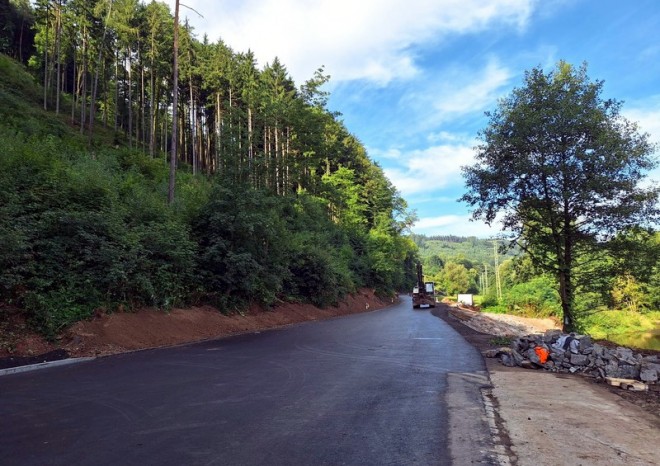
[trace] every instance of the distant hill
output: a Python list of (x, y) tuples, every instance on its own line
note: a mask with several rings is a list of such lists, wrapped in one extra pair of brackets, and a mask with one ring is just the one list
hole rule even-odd
[[(436, 236), (412, 235), (411, 238), (419, 248), (419, 254), (426, 267), (424, 272), (433, 273), (432, 269), (438, 268), (438, 257), (443, 263), (450, 262), (462, 263), (468, 268), (475, 268), (482, 269), (485, 263), (490, 268), (494, 267), (495, 260), (494, 243), (497, 242), (498, 248), (504, 244), (503, 240), (485, 239), (480, 239), (476, 237), (463, 237), (451, 235)], [(498, 251), (498, 260), (500, 264), (505, 260), (516, 256), (519, 252), (518, 248), (508, 249), (503, 253)]]

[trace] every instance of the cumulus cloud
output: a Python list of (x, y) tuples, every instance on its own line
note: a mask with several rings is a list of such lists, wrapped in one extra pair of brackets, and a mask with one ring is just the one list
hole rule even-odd
[[(656, 156), (660, 158), (660, 94), (646, 99), (642, 102), (633, 103), (629, 108), (624, 109), (623, 113), (626, 118), (632, 121), (637, 122), (641, 132), (649, 133), (649, 140), (656, 145)], [(653, 182), (660, 183), (660, 167), (658, 167), (649, 174), (649, 181)]]
[(401, 152), (398, 166), (384, 168), (385, 174), (404, 197), (420, 193), (440, 190), (450, 185), (463, 183), (460, 174), (460, 166), (472, 164), (474, 156), (473, 144), (445, 144), (407, 152)]
[(623, 113), (626, 118), (639, 124), (640, 129), (644, 132), (649, 133), (651, 141), (660, 145), (660, 94), (649, 98), (642, 102), (632, 105), (628, 108), (624, 109)]
[(402, 151), (398, 148), (390, 148), (384, 149), (369, 147), (367, 147), (367, 151), (371, 158), (379, 160), (386, 160), (390, 159), (395, 160), (402, 158)]
[[(400, 103), (401, 107), (415, 113), (420, 121), (419, 129), (435, 128), (439, 125), (464, 116), (482, 112), (494, 106), (498, 98), (502, 96), (509, 87), (514, 74), (506, 67), (501, 65), (495, 58), (491, 58), (481, 69), (469, 69), (458, 66), (453, 67), (444, 71), (432, 82), (417, 86), (403, 96)], [(455, 136), (445, 132), (435, 132), (430, 134), (429, 139), (437, 139), (446, 140)]]
[[(200, 18), (193, 12), (182, 7), (182, 16), (187, 16), (200, 36), (206, 32), (212, 42), (220, 38), (236, 51), (253, 50), (261, 66), (278, 56), (299, 83), (310, 77), (319, 66), (324, 65), (335, 81), (363, 79), (383, 84), (395, 79), (405, 79), (417, 75), (414, 47), (437, 42), (450, 35), (472, 33), (500, 25), (521, 29), (526, 26), (537, 2), (533, 0), (429, 0), (362, 0), (358, 2), (351, 0), (256, 0), (232, 1), (219, 3), (212, 0), (186, 0), (186, 4), (202, 14), (205, 18)], [(171, 6), (175, 0), (167, 0)]]
[(428, 236), (449, 234), (461, 236), (474, 236), (482, 238), (494, 237), (501, 232), (495, 225), (491, 227), (480, 221), (472, 221), (469, 216), (453, 215), (441, 215), (443, 216), (421, 218), (413, 227), (412, 231), (417, 234), (423, 234)]

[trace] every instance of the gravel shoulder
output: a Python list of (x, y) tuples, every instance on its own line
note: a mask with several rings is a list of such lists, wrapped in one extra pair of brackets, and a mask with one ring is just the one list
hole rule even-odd
[[(583, 376), (552, 373), (544, 371), (505, 367), (496, 359), (485, 359), (492, 386), (491, 393), (498, 412), (500, 435), (506, 437), (511, 454), (510, 464), (527, 465), (575, 464), (586, 465), (657, 465), (658, 446), (660, 442), (660, 418), (657, 392), (630, 392), (598, 383)], [(496, 337), (544, 332), (550, 322), (506, 316), (489, 315), (440, 305), (431, 312), (442, 319), (482, 352), (500, 346)]]

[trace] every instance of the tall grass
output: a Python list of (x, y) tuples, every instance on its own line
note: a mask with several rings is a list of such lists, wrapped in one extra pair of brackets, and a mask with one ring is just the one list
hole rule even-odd
[(643, 314), (629, 311), (611, 310), (600, 312), (585, 317), (583, 321), (585, 332), (596, 338), (600, 338), (607, 339), (614, 335), (637, 332), (648, 332), (660, 329), (660, 311), (651, 311)]

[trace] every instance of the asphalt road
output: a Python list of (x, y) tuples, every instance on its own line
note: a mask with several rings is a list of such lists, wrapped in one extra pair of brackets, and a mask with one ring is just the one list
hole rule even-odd
[[(462, 426), (473, 438), (470, 444), (460, 444), (461, 419), (480, 415), (479, 397), (474, 394), (450, 407), (452, 397), (464, 398), (470, 390), (478, 394), (479, 375), (485, 370), (481, 356), (453, 330), (427, 310), (411, 310), (410, 298), (402, 297), (402, 303), (379, 311), (180, 347), (147, 351), (102, 358), (83, 363), (0, 377), (0, 463), (4, 465), (418, 465), (452, 464), (451, 445), (474, 450), (475, 437), (486, 438), (488, 428)], [(463, 383), (474, 375), (477, 381), (471, 389), (451, 384), (457, 373)]]

